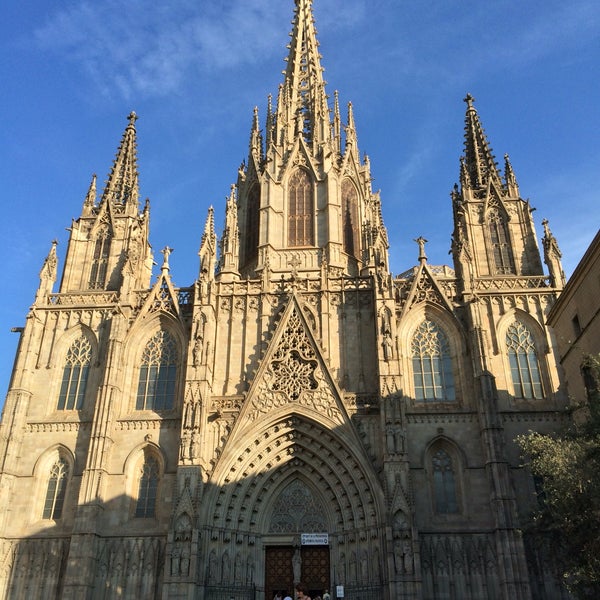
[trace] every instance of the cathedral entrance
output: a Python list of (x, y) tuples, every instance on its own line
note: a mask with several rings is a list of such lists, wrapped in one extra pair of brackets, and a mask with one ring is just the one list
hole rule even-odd
[(277, 592), (288, 593), (293, 597), (294, 585), (294, 579), (299, 576), (300, 581), (307, 587), (307, 593), (312, 598), (323, 595), (326, 590), (330, 589), (330, 559), (328, 546), (302, 546), (299, 551), (300, 561), (296, 550), (293, 546), (268, 546), (266, 550), (265, 563), (265, 600), (272, 600)]

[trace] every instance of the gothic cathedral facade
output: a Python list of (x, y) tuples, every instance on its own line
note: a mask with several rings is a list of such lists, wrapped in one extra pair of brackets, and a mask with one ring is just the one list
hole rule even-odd
[(429, 265), (424, 238), (417, 239), (418, 264), (398, 277), (389, 273), (387, 237), (379, 194), (372, 191), (369, 159), (360, 157), (351, 103), (342, 118), (337, 92), (330, 107), (324, 84), (310, 0), (297, 0), (288, 60), (275, 105), (270, 102), (262, 128), (255, 110), (248, 155), (227, 200), (223, 233), (217, 238), (211, 207), (201, 240), (198, 278), (188, 289), (172, 286), (168, 247), (163, 250), (161, 272), (153, 279), (148, 206), (140, 206), (136, 152), (136, 115), (131, 113), (104, 190), (98, 196), (94, 177), (79, 218), (73, 222), (57, 294), (57, 255), (54, 243), (41, 269), (39, 289), (22, 332), (0, 431), (0, 593), (4, 598), (266, 600), (302, 581), (313, 597), (326, 591), (350, 599), (564, 599), (549, 556), (530, 542), (522, 531), (536, 498), (534, 482), (521, 463), (514, 437), (529, 430), (549, 431), (559, 426), (566, 400), (559, 377), (554, 340), (544, 321), (564, 283), (558, 246), (546, 224), (543, 244), (544, 271), (529, 203), (522, 198), (508, 156), (502, 173), (495, 162), (472, 97), (466, 97), (465, 145), (458, 184), (451, 193), (454, 223), (451, 250), (454, 267)]

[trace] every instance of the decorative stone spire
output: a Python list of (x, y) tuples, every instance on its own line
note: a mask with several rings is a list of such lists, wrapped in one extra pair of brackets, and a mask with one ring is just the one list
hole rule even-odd
[(341, 118), (339, 104), (339, 95), (337, 89), (334, 93), (334, 112), (333, 129), (333, 133), (336, 151), (341, 154), (342, 149), (341, 146)]
[(549, 271), (551, 285), (556, 288), (562, 289), (566, 283), (566, 279), (561, 262), (562, 254), (560, 250), (556, 239), (550, 230), (548, 220), (544, 219), (542, 222), (544, 229), (544, 236), (542, 240), (544, 251), (544, 261), (548, 267)]
[(259, 165), (262, 160), (263, 156), (262, 138), (259, 121), (258, 107), (255, 107), (254, 109), (250, 140), (250, 156), (252, 156)]
[(464, 100), (467, 104), (467, 108), (465, 120), (465, 153), (464, 160), (466, 180), (460, 183), (465, 187), (477, 189), (486, 186), (491, 182), (495, 183), (500, 190), (502, 186), (499, 170), (474, 105), (474, 98), (468, 93)]
[(51, 248), (46, 258), (45, 259), (39, 274), (40, 282), (36, 298), (36, 302), (46, 302), (48, 295), (52, 293), (52, 289), (57, 277), (57, 261), (56, 249), (58, 241), (53, 239)]
[(209, 208), (199, 251), (200, 263), (200, 279), (209, 281), (214, 279), (216, 263), (216, 255), (217, 241), (214, 222), (214, 209), (211, 205)]
[(129, 122), (124, 133), (102, 195), (101, 203), (110, 203), (111, 207), (115, 212), (136, 215), (139, 209), (139, 177), (137, 163), (137, 147), (135, 123), (138, 117), (135, 112), (131, 112), (128, 117)]
[(93, 173), (91, 182), (83, 205), (82, 216), (87, 216), (91, 215), (95, 206), (97, 197), (97, 175)]
[(219, 267), (219, 275), (221, 280), (239, 279), (239, 273), (237, 269), (239, 254), (239, 232), (237, 215), (236, 186), (232, 183), (229, 197), (226, 203), (225, 225), (220, 245), (221, 253)]
[(329, 114), (320, 58), (312, 8), (312, 0), (296, 0), (295, 16), (292, 31), (284, 83), (279, 92), (277, 112), (277, 134), (276, 138), (279, 142), (283, 140), (290, 144), (299, 136), (315, 149), (331, 138)]
[(510, 160), (509, 155), (505, 153), (504, 157), (505, 161), (504, 172), (505, 184), (508, 190), (510, 195), (517, 197), (519, 196), (519, 190), (517, 181)]

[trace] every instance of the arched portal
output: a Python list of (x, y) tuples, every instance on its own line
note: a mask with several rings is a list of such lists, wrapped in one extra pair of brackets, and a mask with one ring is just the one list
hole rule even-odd
[[(296, 407), (292, 415), (283, 408), (279, 416), (243, 431), (238, 430), (228, 443), (207, 486), (205, 495), (206, 521), (214, 523), (206, 538), (204, 553), (209, 559), (205, 580), (209, 588), (222, 589), (244, 583), (255, 587), (259, 598), (267, 598), (274, 585), (288, 586), (294, 582), (293, 555), (298, 549), (302, 563), (298, 577), (310, 576), (309, 588), (319, 593), (342, 581), (348, 586), (380, 585), (386, 568), (378, 558), (384, 554), (385, 538), (382, 522), (383, 493), (366, 454), (351, 425), (347, 423), (332, 427), (309, 417), (302, 407)], [(268, 561), (279, 561), (279, 571), (284, 579), (279, 583), (270, 578), (274, 563)], [(235, 577), (233, 569), (222, 566), (235, 563), (238, 553), (237, 563), (246, 565), (246, 570)], [(302, 534), (325, 534), (322, 538), (304, 540)], [(325, 568), (325, 576), (318, 575)]]

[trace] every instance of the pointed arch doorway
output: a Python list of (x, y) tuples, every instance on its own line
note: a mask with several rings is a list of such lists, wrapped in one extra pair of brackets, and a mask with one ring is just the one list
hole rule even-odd
[(328, 541), (328, 521), (322, 500), (312, 487), (300, 479), (295, 479), (282, 489), (272, 506), (268, 535), (265, 541), (265, 599), (271, 600), (277, 592), (293, 596), (294, 585), (301, 581), (307, 589), (307, 593), (312, 597), (323, 594), (330, 586), (330, 555)]

